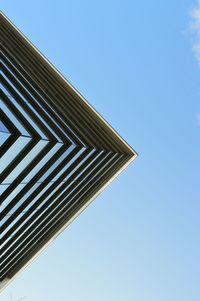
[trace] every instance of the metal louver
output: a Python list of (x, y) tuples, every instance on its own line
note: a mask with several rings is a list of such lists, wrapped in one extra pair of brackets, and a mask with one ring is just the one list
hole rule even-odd
[(105, 187), (108, 183), (122, 171), (137, 155), (127, 144), (105, 121), (14, 26), (1, 12), (0, 14), (0, 170), (0, 288), (2, 288), (11, 280), (45, 248)]

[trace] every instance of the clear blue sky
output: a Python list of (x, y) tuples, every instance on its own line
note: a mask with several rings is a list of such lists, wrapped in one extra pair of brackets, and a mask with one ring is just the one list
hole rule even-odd
[(37, 260), (10, 285), (0, 297), (1, 301), (10, 301), (10, 293), (15, 301), (24, 296), (28, 296), (27, 301), (178, 301), (187, 301), (200, 300), (200, 217), (200, 126), (197, 119), (200, 109), (200, 68), (192, 50), (193, 42), (189, 28), (189, 12), (197, 2), (196, 0), (167, 1), (161, 0), (144, 1), (124, 0), (91, 1), (1, 0), (0, 8), (57, 67), (67, 78), (141, 155), (133, 165), (110, 186)]

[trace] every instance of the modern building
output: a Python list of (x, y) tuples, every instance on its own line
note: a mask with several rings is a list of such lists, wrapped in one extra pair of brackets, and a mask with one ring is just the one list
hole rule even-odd
[(135, 159), (137, 154), (95, 110), (78, 92), (47, 60), (8, 19), (4, 14), (0, 12), (0, 171), (0, 289), (2, 289), (12, 280), (60, 234), (96, 197), (111, 181)]

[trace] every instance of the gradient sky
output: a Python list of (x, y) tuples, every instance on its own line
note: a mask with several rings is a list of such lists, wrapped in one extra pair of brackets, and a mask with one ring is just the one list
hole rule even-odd
[(197, 42), (190, 28), (190, 13), (198, 1), (194, 0), (168, 1), (159, 0), (145, 1), (123, 0), (80, 1), (0, 0), (0, 8), (42, 52), (136, 150), (141, 155), (60, 237), (0, 295), (0, 301), (15, 301), (27, 295), (27, 301), (174, 301), (187, 301), (200, 300), (200, 220), (199, 216), (200, 208), (200, 112), (200, 69), (193, 50), (193, 45)]

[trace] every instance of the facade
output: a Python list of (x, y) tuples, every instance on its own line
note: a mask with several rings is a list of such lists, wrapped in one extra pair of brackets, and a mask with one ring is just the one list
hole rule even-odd
[(72, 222), (115, 177), (123, 170), (137, 157), (136, 153), (111, 127), (75, 89), (22, 34), (4, 15), (0, 12), (0, 151), (0, 251), (0, 289), (2, 289), (12, 280)]

